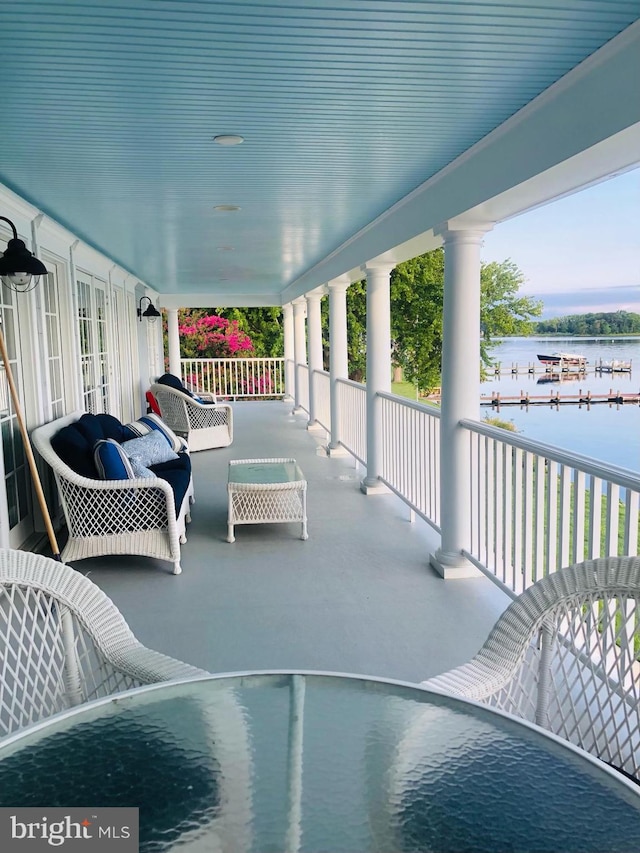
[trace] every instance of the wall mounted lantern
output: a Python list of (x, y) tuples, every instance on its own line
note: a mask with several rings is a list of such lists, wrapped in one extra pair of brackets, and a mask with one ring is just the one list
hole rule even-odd
[[(36, 286), (41, 275), (47, 275), (48, 271), (42, 262), (32, 255), (22, 240), (18, 239), (16, 228), (12, 221), (1, 215), (0, 220), (7, 222), (13, 231), (13, 238), (9, 240), (6, 251), (0, 256), (0, 276), (4, 285), (17, 292), (28, 292)], [(60, 552), (45, 498), (23, 415), (19, 398), (13, 376), (1, 324), (0, 327), (0, 351), (9, 388), (34, 488), (42, 514), (54, 558), (60, 560)]]
[[(137, 310), (137, 315), (140, 322), (144, 318), (153, 324), (162, 315), (157, 309), (148, 295), (140, 298)], [(144, 300), (148, 300), (149, 304), (143, 312), (142, 308), (142, 304)]]
[(32, 289), (38, 284), (39, 276), (48, 274), (48, 271), (42, 262), (37, 259), (26, 247), (24, 242), (18, 238), (17, 231), (13, 222), (4, 216), (0, 216), (0, 220), (9, 224), (14, 235), (9, 241), (6, 249), (0, 257), (0, 276), (4, 285), (17, 292), (26, 292)]

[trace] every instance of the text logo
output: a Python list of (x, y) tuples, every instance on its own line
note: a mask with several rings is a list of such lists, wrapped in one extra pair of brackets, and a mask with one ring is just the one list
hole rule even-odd
[(84, 809), (36, 808), (0, 808), (0, 850), (4, 853), (40, 853), (44, 851), (61, 850), (65, 853), (132, 853), (138, 853), (138, 808), (97, 808)]

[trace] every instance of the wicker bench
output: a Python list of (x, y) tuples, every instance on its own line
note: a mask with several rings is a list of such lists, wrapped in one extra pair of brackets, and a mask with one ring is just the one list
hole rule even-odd
[[(61, 554), (63, 561), (75, 561), (97, 556), (117, 554), (135, 554), (173, 562), (173, 574), (180, 574), (180, 544), (186, 542), (186, 525), (190, 520), (190, 508), (194, 493), (188, 457), (184, 460), (183, 471), (164, 471), (159, 476), (122, 480), (99, 479), (96, 473), (87, 477), (88, 471), (78, 472), (60, 457), (52, 444), (61, 430), (79, 421), (86, 413), (76, 412), (34, 429), (32, 433), (33, 444), (43, 458), (52, 468), (59, 491), (68, 530), (68, 540)], [(181, 481), (179, 490), (174, 488), (177, 479)], [(176, 507), (176, 494), (180, 505)]]

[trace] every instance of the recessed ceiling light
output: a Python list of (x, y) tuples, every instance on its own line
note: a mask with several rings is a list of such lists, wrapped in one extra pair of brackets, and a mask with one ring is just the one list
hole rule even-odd
[(218, 211), (230, 212), (234, 211), (238, 211), (241, 209), (240, 206), (228, 204), (214, 205), (214, 209)]
[(217, 249), (221, 251), (231, 251), (235, 248), (234, 247), (229, 245), (221, 245), (223, 246), (218, 246)]
[(224, 146), (232, 146), (241, 144), (244, 140), (244, 137), (234, 134), (223, 134), (221, 135), (217, 135), (213, 137), (213, 141), (218, 144)]

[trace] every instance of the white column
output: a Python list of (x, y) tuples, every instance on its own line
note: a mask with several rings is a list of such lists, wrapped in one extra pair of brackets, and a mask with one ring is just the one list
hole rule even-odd
[(441, 546), (431, 558), (431, 564), (444, 577), (465, 577), (477, 575), (477, 570), (460, 551), (470, 548), (470, 476), (471, 456), (469, 436), (458, 424), (462, 418), (479, 419), (480, 376), (480, 253), (483, 235), (488, 228), (454, 229), (448, 222), (440, 231), (444, 239), (445, 258), (442, 367), (442, 393), (440, 427), (440, 456)]
[(301, 410), (302, 393), (300, 372), (297, 366), (306, 364), (306, 330), (305, 326), (306, 306), (306, 301), (303, 297), (293, 302), (294, 347), (294, 413)]
[(330, 337), (329, 348), (330, 372), (331, 439), (326, 452), (331, 456), (346, 455), (347, 451), (340, 444), (339, 386), (337, 379), (348, 379), (348, 349), (347, 326), (347, 311), (346, 294), (350, 281), (349, 276), (342, 276), (329, 282), (329, 333)]
[(293, 308), (292, 303), (288, 303), (283, 306), (284, 360), (285, 358), (285, 372), (284, 376), (285, 384), (285, 397), (293, 400), (295, 380), (294, 375), (294, 331)]
[(366, 494), (385, 493), (389, 490), (378, 479), (382, 464), (382, 439), (380, 399), (376, 396), (378, 392), (391, 392), (391, 344), (390, 321), (390, 274), (395, 265), (387, 262), (372, 262), (365, 265), (367, 280), (366, 308), (367, 312), (366, 326), (367, 338), (366, 368), (367, 408), (367, 474), (361, 484), (361, 490)]
[(169, 364), (169, 372), (182, 379), (181, 372), (181, 363), (179, 334), (178, 317), (178, 309), (167, 309), (168, 350)]
[(320, 427), (317, 423), (317, 412), (318, 404), (315, 391), (314, 371), (321, 371), (323, 367), (322, 333), (321, 318), (321, 300), (324, 293), (324, 288), (320, 288), (305, 295), (307, 306), (308, 355), (309, 375), (309, 415), (308, 428)]

